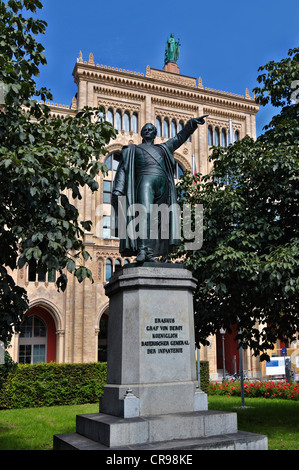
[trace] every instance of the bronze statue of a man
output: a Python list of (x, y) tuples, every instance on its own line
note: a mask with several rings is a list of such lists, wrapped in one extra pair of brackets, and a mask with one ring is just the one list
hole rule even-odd
[[(124, 256), (136, 256), (136, 262), (155, 261), (155, 257), (170, 253), (173, 246), (180, 244), (180, 236), (178, 236), (178, 226), (180, 229), (180, 221), (173, 211), (169, 211), (169, 229), (167, 238), (151, 238), (150, 225), (150, 220), (153, 213), (153, 208), (165, 204), (169, 207), (177, 204), (176, 192), (174, 180), (174, 153), (190, 136), (196, 130), (198, 125), (204, 125), (206, 116), (190, 119), (182, 130), (174, 137), (163, 143), (155, 145), (154, 140), (157, 134), (157, 128), (151, 123), (145, 124), (141, 131), (142, 144), (125, 146), (122, 150), (122, 158), (116, 173), (112, 195), (112, 203), (116, 214), (119, 208), (118, 200), (122, 195), (126, 202), (126, 207), (134, 207), (140, 204), (144, 209), (147, 230), (143, 236), (132, 238), (126, 233), (125, 237), (120, 237), (120, 244), (119, 251)], [(125, 215), (127, 222), (132, 219), (132, 215)]]

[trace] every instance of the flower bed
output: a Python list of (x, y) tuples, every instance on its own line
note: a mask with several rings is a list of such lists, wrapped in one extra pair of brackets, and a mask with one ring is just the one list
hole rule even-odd
[[(291, 400), (299, 400), (299, 384), (295, 382), (289, 383), (285, 381), (259, 381), (261, 380), (250, 381), (244, 380), (244, 397), (280, 398)], [(210, 383), (208, 393), (212, 395), (241, 396), (241, 383), (237, 381), (235, 382)]]

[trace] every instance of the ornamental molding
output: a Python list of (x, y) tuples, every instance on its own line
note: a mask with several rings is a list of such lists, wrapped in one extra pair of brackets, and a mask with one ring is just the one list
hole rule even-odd
[(171, 109), (175, 109), (186, 110), (186, 112), (193, 113), (197, 113), (198, 111), (198, 103), (180, 102), (182, 101), (168, 99), (164, 97), (152, 97), (152, 104), (157, 108), (155, 109), (159, 109), (159, 105), (160, 106), (164, 108), (160, 110), (163, 111), (165, 110), (165, 108)]
[[(101, 81), (99, 82), (110, 84), (114, 87), (118, 86), (121, 88), (114, 88), (113, 92), (119, 94), (128, 94), (122, 90), (125, 88), (136, 89), (135, 96), (140, 98), (138, 91), (155, 94), (174, 97), (176, 96), (181, 100), (192, 101), (201, 104), (207, 102), (215, 104), (219, 106), (239, 109), (243, 112), (257, 113), (259, 107), (252, 98), (244, 97), (240, 95), (210, 89), (194, 88), (172, 84), (154, 82), (148, 77), (139, 77), (136, 75), (126, 75), (114, 72), (107, 73), (94, 71), (94, 67), (90, 67), (76, 71), (76, 78), (80, 75), (80, 79)], [(103, 85), (95, 85), (95, 90), (103, 89)]]
[[(215, 116), (220, 116), (226, 119), (233, 119), (233, 118), (238, 120), (243, 121), (246, 119), (246, 115), (238, 113), (231, 112), (231, 110), (221, 109), (217, 108), (205, 107), (203, 109), (203, 114), (207, 114), (210, 116), (217, 115)], [(214, 119), (212, 118), (207, 118), (207, 121)]]
[(125, 102), (120, 101), (111, 99), (111, 100), (102, 99), (102, 98), (98, 96), (98, 106), (103, 106), (107, 112), (107, 110), (112, 107), (113, 111), (120, 109), (122, 112), (129, 111), (131, 115), (135, 112), (139, 113), (141, 108), (141, 106), (137, 104), (133, 103)]
[(114, 142), (115, 143), (109, 144), (108, 144), (106, 148), (107, 148), (108, 152), (105, 156), (105, 160), (108, 156), (108, 155), (114, 152), (118, 152), (122, 150), (123, 146), (123, 144)]
[(180, 153), (176, 152), (175, 151), (174, 156), (175, 161), (176, 161), (182, 165), (185, 170), (192, 171), (192, 166), (188, 160), (183, 156)]
[[(145, 100), (145, 95), (142, 94), (128, 89), (120, 88), (110, 88), (105, 86), (95, 85), (93, 89), (96, 94), (102, 94), (106, 96), (113, 97), (126, 98), (132, 100), (141, 102)], [(98, 99), (100, 99), (100, 96), (98, 96)]]
[[(99, 251), (96, 252), (96, 256), (98, 260), (104, 259), (105, 260), (108, 258), (113, 258), (114, 260), (118, 258), (121, 258), (121, 256), (118, 251), (118, 247), (115, 247), (115, 250), (111, 251), (110, 251), (107, 249), (106, 249)], [(110, 250), (114, 247), (109, 246)]]
[(146, 73), (145, 77), (163, 81), (164, 81), (177, 84), (178, 85), (182, 85), (190, 87), (196, 87), (196, 79), (192, 77), (184, 76), (156, 69), (152, 69), (148, 66), (147, 65)]
[(63, 330), (63, 327), (62, 314), (59, 308), (54, 303), (49, 300), (45, 298), (38, 298), (29, 302), (30, 310), (34, 307), (41, 307), (45, 309), (52, 317), (54, 321), (56, 329), (57, 330)]
[(155, 108), (155, 118), (160, 117), (162, 120), (167, 117), (167, 118), (171, 119), (169, 120), (175, 119), (177, 122), (182, 121), (185, 123), (193, 117), (193, 114), (186, 114), (182, 113), (174, 112), (171, 110), (170, 109), (168, 110), (163, 109)]
[[(229, 130), (229, 122), (215, 119), (207, 119), (207, 126), (211, 126), (213, 129), (218, 127), (219, 129), (224, 128), (228, 130)], [(233, 129), (236, 130), (241, 130), (242, 128), (242, 124), (233, 122)]]

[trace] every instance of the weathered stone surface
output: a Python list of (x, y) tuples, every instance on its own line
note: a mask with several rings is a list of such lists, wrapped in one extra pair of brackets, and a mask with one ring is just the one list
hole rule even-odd
[(191, 272), (180, 265), (147, 263), (143, 266), (133, 265), (124, 268), (112, 277), (106, 288), (106, 293), (110, 299), (109, 319), (108, 358), (107, 385), (100, 403), (101, 412), (123, 416), (123, 400), (128, 388), (140, 401), (140, 416), (146, 416), (207, 409), (207, 402), (205, 394), (199, 392), (196, 373), (194, 347), (193, 290), (196, 284)]

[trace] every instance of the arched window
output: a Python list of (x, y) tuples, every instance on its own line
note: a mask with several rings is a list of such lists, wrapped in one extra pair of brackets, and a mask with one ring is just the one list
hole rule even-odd
[(161, 137), (162, 135), (162, 125), (160, 117), (157, 117), (156, 120), (157, 136), (157, 137)]
[(113, 127), (114, 125), (114, 116), (113, 109), (111, 108), (109, 108), (107, 112), (107, 121), (112, 124)]
[(38, 272), (37, 269), (37, 265), (36, 260), (32, 259), (29, 263), (28, 270), (28, 281), (31, 282), (46, 282), (46, 281), (51, 283), (56, 281), (56, 271), (53, 269), (47, 272), (48, 273), (42, 272)]
[(128, 111), (127, 110), (124, 114), (124, 131), (129, 132), (130, 130), (130, 115)]
[(32, 316), (27, 316), (21, 326), (20, 334), (19, 339), (19, 355), (18, 362), (25, 364), (32, 364), (40, 362), (46, 362), (47, 331), (47, 328), (45, 323), (39, 316), (35, 315), (30, 315)]
[(214, 145), (216, 146), (220, 145), (220, 140), (219, 129), (217, 126), (214, 131)]
[(165, 118), (163, 124), (163, 134), (164, 138), (169, 138), (169, 123), (168, 118)]
[(226, 147), (227, 145), (227, 138), (226, 129), (223, 128), (221, 132), (221, 145), (222, 147)]
[(135, 113), (133, 113), (132, 118), (132, 132), (134, 133), (138, 133), (138, 115), (135, 111)]
[(213, 133), (212, 126), (208, 126), (208, 144), (209, 146), (213, 146)]
[(240, 135), (238, 130), (236, 130), (234, 136), (234, 141), (239, 141), (240, 139)]
[(184, 123), (181, 119), (179, 122), (179, 124), (178, 128), (179, 132), (183, 129), (184, 125)]
[(105, 271), (105, 278), (106, 282), (108, 282), (112, 275), (112, 260), (109, 258), (107, 258), (105, 268), (106, 268)]
[(116, 130), (117, 130), (121, 131), (122, 129), (122, 115), (120, 110), (119, 109), (116, 111), (115, 118), (115, 126)]
[(171, 123), (171, 136), (172, 138), (176, 136), (177, 132), (177, 125), (175, 119), (173, 119)]

